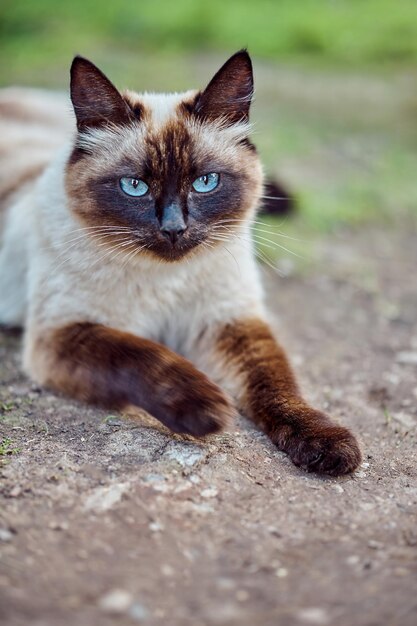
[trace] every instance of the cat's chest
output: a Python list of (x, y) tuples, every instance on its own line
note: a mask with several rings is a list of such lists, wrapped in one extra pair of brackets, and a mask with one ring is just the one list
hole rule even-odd
[(216, 301), (216, 280), (213, 275), (210, 281), (205, 269), (188, 268), (188, 271), (177, 267), (175, 272), (169, 267), (154, 269), (139, 266), (119, 275), (115, 271), (109, 280), (96, 281), (94, 292), (91, 293), (91, 305), (97, 309), (97, 317), (117, 328), (160, 342), (180, 352), (185, 341), (199, 332), (206, 319), (211, 316), (210, 303)]

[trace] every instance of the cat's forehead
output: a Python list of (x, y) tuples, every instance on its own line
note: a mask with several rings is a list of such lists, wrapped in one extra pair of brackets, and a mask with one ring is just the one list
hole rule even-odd
[[(127, 125), (113, 125), (87, 130), (80, 133), (77, 139), (78, 147), (91, 154), (99, 170), (107, 168), (112, 163), (127, 161), (143, 162), (151, 158), (154, 168), (158, 170), (158, 160), (162, 166), (168, 157), (173, 165), (189, 163), (193, 160), (202, 165), (205, 160), (220, 158), (226, 162), (232, 163), (242, 157), (242, 141), (248, 137), (250, 125), (246, 122), (230, 125), (224, 124), (221, 119), (203, 121), (190, 112), (198, 92), (194, 90), (182, 93), (164, 94), (147, 93), (141, 94), (130, 91), (123, 92), (123, 96), (137, 116), (137, 120)], [(174, 156), (175, 164), (171, 161)]]
[(142, 117), (155, 128), (160, 128), (167, 124), (167, 122), (172, 121), (181, 116), (184, 104), (191, 104), (195, 98), (198, 92), (195, 90), (191, 90), (181, 93), (146, 93), (140, 94), (130, 91), (125, 91), (123, 95), (133, 109), (138, 108), (141, 112)]

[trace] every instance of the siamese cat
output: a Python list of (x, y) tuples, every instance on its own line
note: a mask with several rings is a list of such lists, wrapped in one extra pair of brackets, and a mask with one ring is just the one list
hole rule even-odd
[(33, 380), (72, 397), (113, 410), (144, 409), (173, 431), (199, 437), (230, 427), (238, 409), (252, 419), (295, 464), (309, 470), (338, 476), (354, 471), (361, 461), (360, 448), (350, 431), (304, 401), (284, 351), (269, 328), (250, 230), (263, 193), (263, 175), (259, 156), (250, 138), (249, 112), (253, 91), (252, 63), (245, 49), (231, 56), (203, 90), (171, 94), (120, 92), (93, 63), (77, 55), (71, 66), (71, 97), (77, 128), (66, 115), (66, 105), (55, 96), (28, 90), (5, 90), (0, 100), (0, 149), (2, 169), (0, 184), (0, 324), (25, 326), (23, 368)]

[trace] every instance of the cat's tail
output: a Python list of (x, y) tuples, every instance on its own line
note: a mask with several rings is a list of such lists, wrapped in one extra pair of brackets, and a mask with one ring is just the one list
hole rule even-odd
[(296, 209), (296, 205), (294, 197), (290, 191), (280, 183), (276, 181), (267, 180), (264, 185), (264, 190), (259, 214), (264, 215), (277, 216), (290, 215), (294, 213)]

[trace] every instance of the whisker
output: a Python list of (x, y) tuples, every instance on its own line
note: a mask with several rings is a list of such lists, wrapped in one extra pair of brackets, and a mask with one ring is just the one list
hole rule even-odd
[[(258, 232), (262, 232), (269, 235), (273, 234), (278, 235), (286, 239), (293, 241), (302, 242), (302, 239), (295, 239), (294, 237), (290, 237), (281, 233), (271, 233), (270, 231), (264, 230), (256, 227), (252, 232), (252, 237), (264, 241), (269, 242), (274, 247), (282, 248), (291, 254), (304, 258), (291, 250), (289, 250), (272, 239), (269, 239), (258, 234)], [(223, 224), (217, 229), (215, 224), (212, 228), (218, 231), (223, 228), (228, 230), (231, 232), (229, 227)], [(266, 243), (263, 244), (266, 247), (268, 247)]]
[[(233, 259), (235, 263), (238, 270), (240, 276), (241, 276), (241, 272), (239, 264), (237, 260), (231, 251), (225, 246), (224, 247), (224, 248), (229, 254)], [(219, 238), (216, 240), (221, 241), (227, 241), (227, 239)], [(212, 238), (215, 239), (215, 238), (216, 237)]]
[(246, 240), (242, 240), (242, 238), (235, 234), (232, 234), (229, 238), (225, 238), (220, 235), (216, 235), (216, 237), (222, 237), (217, 240), (220, 241), (232, 241), (232, 239), (235, 239), (236, 243), (251, 253), (271, 269), (278, 275), (283, 278), (283, 273), (280, 271), (262, 251), (258, 249), (254, 249), (250, 246), (244, 245), (243, 241), (247, 244), (250, 243)]
[(306, 240), (295, 238), (286, 234), (282, 233), (278, 231), (273, 231), (265, 229), (258, 228), (256, 225), (254, 228), (256, 232), (261, 232), (266, 234), (270, 234), (277, 235), (284, 238), (294, 241), (299, 242), (306, 243)]
[(94, 261), (93, 264), (89, 267), (89, 271), (90, 270), (98, 265), (97, 264), (112, 256), (112, 254), (118, 250), (119, 250), (120, 246), (120, 244), (116, 244), (116, 245), (112, 247), (103, 255)]
[[(241, 276), (241, 269), (239, 264), (236, 258), (233, 254), (226, 246), (222, 246), (221, 250), (228, 253), (233, 259), (235, 263), (239, 273), (239, 276)], [(204, 244), (208, 244), (211, 249), (216, 249), (216, 245), (215, 247), (211, 242), (210, 244), (206, 241), (202, 243)], [(215, 237), (214, 236), (213, 240), (218, 241), (223, 241), (221, 242), (228, 241), (229, 240), (223, 239), (219, 239)], [(209, 237), (211, 240), (212, 238), (210, 234)]]
[[(72, 249), (77, 246), (78, 242), (78, 239), (69, 246), (60, 251), (57, 258), (61, 258), (63, 254), (67, 253), (68, 252)], [(91, 241), (93, 240), (97, 240), (98, 238), (99, 242), (102, 238), (104, 238), (110, 235), (90, 235), (89, 237)], [(104, 245), (109, 245), (104, 242), (105, 243), (99, 244), (97, 244), (96, 247), (101, 247)], [(123, 236), (124, 238), (124, 233), (120, 235), (117, 236)], [(64, 246), (57, 246), (62, 248)], [(121, 241), (125, 240), (123, 238)], [(47, 248), (50, 249), (54, 249), (52, 248)], [(71, 258), (70, 256), (69, 259)]]
[[(131, 231), (127, 230), (125, 231), (119, 231), (103, 232), (83, 234), (69, 240), (63, 240), (61, 244), (57, 245), (58, 248), (70, 243), (75, 242), (81, 241), (83, 240), (88, 241), (92, 239), (108, 238), (114, 235), (126, 235)], [(51, 246), (46, 249), (53, 249), (53, 246)]]
[(268, 227), (268, 230), (273, 230), (274, 233), (277, 227), (281, 226), (285, 222), (283, 221), (275, 226), (263, 221), (257, 220), (250, 220), (243, 218), (229, 218), (224, 220), (220, 220), (214, 225), (233, 224), (245, 224), (249, 227), (256, 227), (253, 225), (260, 225), (258, 226)]
[(133, 258), (141, 251), (134, 247), (127, 255), (124, 263), (121, 268), (122, 271), (127, 267), (131, 259), (132, 258)]
[(118, 225), (104, 225), (100, 226), (92, 226), (73, 229), (68, 233), (71, 234), (84, 231), (95, 231), (112, 230), (117, 229), (115, 230), (120, 230), (131, 231), (131, 228), (126, 226), (126, 227)]
[[(261, 229), (256, 226), (252, 232), (252, 235), (261, 238), (261, 236), (256, 233), (261, 232), (267, 234), (277, 235), (284, 238), (294, 241), (301, 242), (305, 243), (305, 240), (298, 239), (276, 231), (272, 231), (264, 229)], [(226, 225), (222, 224), (216, 228), (217, 225), (212, 226), (212, 230), (213, 229), (217, 230), (226, 229), (230, 231), (231, 224)], [(275, 245), (280, 245), (273, 240), (268, 240)], [(264, 240), (268, 241), (265, 237)]]
[[(227, 218), (223, 220), (220, 220), (217, 222), (218, 224), (230, 222), (239, 222), (244, 223), (250, 225), (254, 224), (258, 224), (262, 226), (271, 226), (269, 223), (258, 220), (243, 218)], [(285, 217), (278, 225), (277, 223), (277, 227), (279, 227), (287, 221)]]
[[(138, 251), (138, 250), (133, 241), (131, 241), (121, 245), (123, 246), (127, 246), (127, 250), (123, 249), (113, 258), (117, 258), (122, 253), (126, 253), (126, 257), (121, 269), (124, 270), (130, 260)], [(128, 250), (133, 246), (132, 250)]]
[[(264, 245), (264, 247), (274, 248), (279, 244), (277, 244), (271, 240), (271, 244), (274, 244), (272, 245), (266, 243), (261, 245)], [(230, 231), (227, 234), (223, 232), (224, 236), (231, 235), (235, 235), (235, 233), (233, 233), (233, 231), (228, 230)], [(250, 239), (247, 240), (248, 242), (252, 240), (253, 242), (254, 240), (254, 235), (252, 234)], [(221, 233), (217, 231), (216, 234), (217, 235), (221, 235)], [(240, 236), (236, 234), (237, 238), (238, 237)]]
[[(262, 237), (258, 235), (253, 235), (255, 241), (260, 245), (271, 248), (277, 247), (287, 252), (292, 255), (301, 259), (305, 259), (306, 258), (302, 256), (293, 251), (278, 243), (264, 237)], [(270, 242), (269, 244), (263, 243), (263, 241)]]
[(288, 198), (286, 197), (278, 197), (263, 195), (259, 198), (274, 200), (288, 200)]

